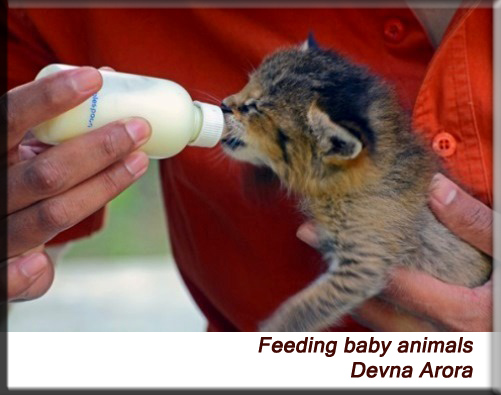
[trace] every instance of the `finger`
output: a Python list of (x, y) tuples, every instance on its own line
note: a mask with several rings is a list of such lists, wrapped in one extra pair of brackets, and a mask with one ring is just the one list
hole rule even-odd
[(22, 144), (18, 146), (18, 157), (16, 161), (10, 164), (13, 165), (19, 161), (23, 161), (31, 159), (35, 157), (52, 146), (46, 144), (42, 146), (43, 145), (28, 145)]
[(296, 236), (301, 240), (307, 244), (314, 248), (317, 248), (319, 243), (315, 228), (315, 225), (311, 222), (306, 222), (299, 227), (296, 233)]
[(390, 281), (382, 296), (389, 301), (408, 311), (412, 311), (446, 327), (450, 330), (459, 331), (466, 330), (470, 331), (483, 330), (492, 327), (492, 301), (489, 290), (492, 285), (492, 281), (480, 287), (474, 289), (445, 283), (420, 271), (397, 268), (391, 272)]
[(62, 231), (78, 223), (99, 209), (125, 189), (146, 172), (148, 165), (148, 158), (145, 153), (137, 151), (93, 177), (61, 194), (42, 201), (8, 216), (7, 227), (8, 248), (9, 256), (19, 255), (34, 246), (45, 243)]
[(33, 158), (34, 157), (45, 150), (52, 147), (53, 145), (46, 144), (40, 141), (34, 137), (31, 131), (27, 132), (18, 146), (13, 148), (8, 152), (7, 159), (7, 163), (8, 167), (9, 167), (21, 161)]
[[(35, 154), (35, 156), (48, 149), (53, 147), (53, 144), (47, 144), (42, 142), (35, 137), (31, 131), (27, 132), (18, 147), (18, 152), (22, 149), (28, 149)], [(20, 160), (24, 160), (29, 159), (24, 157), (20, 154)]]
[(9, 168), (8, 183), (8, 213), (12, 213), (48, 197), (57, 195), (63, 192), (94, 175), (139, 147), (150, 137), (151, 129), (147, 121), (140, 118), (132, 118), (126, 121), (119, 121), (111, 123), (101, 128), (70, 140), (43, 152), (32, 159), (15, 164)]
[(43, 253), (38, 252), (28, 254), (24, 256), (10, 260), (7, 267), (7, 294), (9, 302), (34, 299), (39, 297), (47, 292), (53, 282), (54, 274), (53, 266), (47, 255)]
[(62, 71), (23, 85), (14, 88), (1, 98), (1, 104), (7, 108), (8, 141), (8, 149), (15, 147), (21, 140), (28, 129), (56, 116), (78, 105), (100, 89), (102, 82), (101, 74), (93, 67), (82, 67), (76, 69)]
[(378, 298), (373, 298), (366, 301), (363, 305), (353, 312), (352, 317), (358, 322), (366, 327), (376, 331), (412, 332), (417, 331), (437, 331), (437, 327), (430, 322), (424, 319), (411, 314), (401, 309), (397, 306), (384, 301)]
[(492, 239), (493, 211), (488, 207), (468, 194), (454, 183), (441, 174), (437, 174), (433, 179), (430, 188), (430, 206), (440, 221), (455, 234), (492, 257), (493, 252)]

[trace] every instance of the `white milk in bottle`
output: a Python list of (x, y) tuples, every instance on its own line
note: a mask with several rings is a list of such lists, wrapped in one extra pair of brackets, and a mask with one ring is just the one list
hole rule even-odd
[[(220, 139), (224, 125), (223, 114), (219, 106), (193, 101), (187, 91), (177, 83), (164, 79), (104, 70), (99, 70), (103, 79), (102, 88), (84, 102), (70, 110), (39, 125), (32, 129), (34, 135), (43, 142), (50, 144), (56, 144), (100, 127), (110, 122), (133, 116), (143, 117), (150, 123), (152, 130), (150, 140), (140, 148), (152, 158), (166, 158), (177, 154), (188, 145), (203, 147), (214, 147)], [(43, 68), (34, 79), (39, 79), (56, 72), (76, 68), (76, 66), (60, 64), (52, 64)]]

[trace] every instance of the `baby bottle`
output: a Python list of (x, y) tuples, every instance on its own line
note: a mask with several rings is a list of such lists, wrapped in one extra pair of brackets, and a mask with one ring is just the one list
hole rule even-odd
[[(103, 79), (102, 88), (87, 100), (70, 110), (36, 126), (32, 131), (36, 138), (47, 144), (56, 144), (100, 127), (110, 122), (133, 116), (143, 117), (150, 123), (152, 130), (150, 140), (140, 148), (150, 157), (159, 159), (174, 156), (187, 146), (212, 147), (220, 140), (224, 125), (223, 113), (219, 107), (211, 104), (193, 101), (187, 91), (177, 83), (164, 79), (104, 70), (99, 70)], [(39, 79), (55, 72), (76, 68), (76, 66), (60, 64), (50, 64), (42, 69), (34, 79)]]

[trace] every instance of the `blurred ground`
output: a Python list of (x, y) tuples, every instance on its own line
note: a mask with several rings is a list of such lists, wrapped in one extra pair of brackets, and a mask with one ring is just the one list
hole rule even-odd
[(50, 291), (39, 300), (12, 304), (9, 313), (9, 331), (169, 331), (205, 331), (205, 319), (191, 299), (180, 279), (176, 268), (169, 258), (156, 257), (129, 259), (121, 258), (117, 261), (92, 259), (65, 261), (58, 264), (55, 281)]
[(9, 331), (205, 331), (205, 320), (193, 302), (180, 278), (172, 259), (159, 183), (158, 161), (152, 160), (148, 172), (136, 183), (121, 194), (108, 205), (106, 226), (103, 230), (89, 238), (75, 242), (57, 265), (55, 282), (47, 294), (35, 301), (12, 304), (9, 313)]

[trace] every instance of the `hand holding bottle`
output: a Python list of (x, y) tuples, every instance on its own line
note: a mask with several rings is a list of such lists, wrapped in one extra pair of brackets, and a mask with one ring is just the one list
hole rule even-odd
[[(192, 101), (189, 93), (180, 85), (170, 80), (101, 69), (102, 85), (100, 90), (74, 108), (48, 120), (33, 128), (33, 134), (44, 143), (57, 144), (93, 130), (118, 119), (131, 116), (140, 116), (148, 120), (152, 131), (150, 139), (141, 149), (152, 158), (166, 158), (176, 155), (188, 145), (203, 147), (214, 147), (220, 139), (224, 126), (224, 120), (221, 108), (215, 105)], [(44, 67), (37, 75), (37, 79), (65, 70), (74, 70), (76, 66), (55, 63)]]
[(31, 299), (41, 296), (47, 291), (53, 281), (53, 267), (47, 255), (42, 252), (44, 244), (62, 231), (76, 224), (102, 207), (145, 173), (148, 166), (147, 154), (136, 150), (149, 140), (151, 129), (149, 123), (141, 118), (131, 118), (114, 121), (87, 133), (52, 147), (31, 149), (25, 143), (25, 137), (33, 127), (77, 106), (89, 98), (102, 87), (101, 73), (88, 66), (59, 72), (15, 88), (0, 98), (3, 108), (8, 101), (7, 119), (8, 129), (7, 152), (2, 152), (8, 159), (8, 185), (7, 216), (1, 220), (7, 221), (8, 239), (8, 280), (7, 293), (9, 301)]

